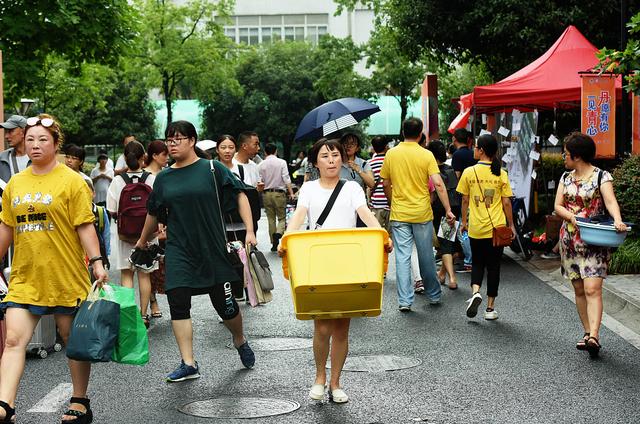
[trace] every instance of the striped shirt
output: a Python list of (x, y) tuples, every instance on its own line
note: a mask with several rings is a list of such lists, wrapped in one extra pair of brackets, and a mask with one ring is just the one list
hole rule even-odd
[(373, 173), (375, 185), (371, 192), (371, 209), (384, 209), (388, 210), (390, 209), (387, 197), (384, 192), (382, 180), (379, 175), (382, 167), (385, 156), (384, 154), (375, 154), (373, 157), (368, 163)]

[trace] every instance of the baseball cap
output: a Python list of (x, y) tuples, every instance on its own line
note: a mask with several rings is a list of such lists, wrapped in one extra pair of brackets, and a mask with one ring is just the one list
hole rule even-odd
[(13, 115), (8, 119), (7, 118), (6, 122), (0, 123), (0, 127), (1, 126), (6, 129), (14, 129), (18, 127), (23, 128), (25, 128), (27, 124), (27, 121), (25, 117), (18, 115)]

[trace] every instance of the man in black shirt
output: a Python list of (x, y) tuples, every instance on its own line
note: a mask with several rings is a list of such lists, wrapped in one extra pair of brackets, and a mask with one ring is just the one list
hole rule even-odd
[[(451, 165), (459, 179), (465, 169), (476, 164), (473, 152), (469, 147), (473, 145), (474, 140), (470, 132), (463, 128), (455, 129), (453, 136), (453, 143), (456, 149), (452, 156), (452, 160)], [(464, 255), (464, 264), (457, 267), (455, 272), (464, 273), (471, 272), (472, 258), (470, 244), (468, 234), (458, 234)]]

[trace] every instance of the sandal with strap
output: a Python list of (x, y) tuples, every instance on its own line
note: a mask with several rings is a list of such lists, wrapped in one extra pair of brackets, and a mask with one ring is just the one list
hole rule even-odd
[(77, 410), (69, 409), (63, 414), (76, 417), (75, 419), (61, 420), (62, 424), (88, 424), (92, 423), (93, 419), (93, 414), (90, 408), (90, 401), (88, 398), (84, 398), (72, 397), (70, 400), (70, 404), (76, 403), (83, 405), (87, 410), (84, 412)]
[(15, 414), (15, 409), (10, 407), (9, 404), (3, 401), (0, 401), (0, 408), (4, 409), (5, 411), (5, 416), (0, 422), (0, 424), (11, 424), (15, 422), (14, 418)]
[(583, 351), (587, 350), (587, 341), (591, 333), (585, 332), (583, 336), (576, 344), (576, 348), (579, 350)]
[(598, 357), (601, 346), (598, 339), (594, 337), (591, 336), (587, 339), (586, 344), (586, 349), (588, 352), (591, 358), (595, 358)]

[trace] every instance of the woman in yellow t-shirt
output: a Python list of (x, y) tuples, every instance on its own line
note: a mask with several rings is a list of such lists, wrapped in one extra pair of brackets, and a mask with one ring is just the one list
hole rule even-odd
[(493, 247), (492, 238), (493, 228), (507, 224), (511, 229), (515, 238), (516, 231), (513, 224), (511, 202), (512, 192), (506, 171), (502, 170), (500, 161), (496, 156), (498, 148), (498, 142), (494, 136), (488, 134), (478, 137), (474, 150), (474, 158), (480, 162), (464, 170), (457, 187), (457, 191), (463, 195), (461, 215), (461, 231), (468, 231), (472, 252), (472, 262), (471, 283), (473, 295), (468, 301), (466, 314), (470, 319), (477, 315), (478, 308), (482, 301), (482, 297), (479, 292), (484, 276), (485, 268), (487, 272), (487, 307), (483, 317), (487, 320), (494, 320), (498, 318), (494, 305), (498, 292), (500, 273), (500, 265), (503, 247)]
[[(90, 288), (90, 283), (85, 258), (86, 253), (93, 268), (95, 278), (100, 285), (108, 278), (103, 266), (97, 236), (94, 228), (91, 198), (83, 178), (77, 173), (56, 160), (56, 154), (63, 141), (60, 125), (49, 115), (42, 114), (28, 119), (25, 131), (25, 146), (32, 163), (30, 167), (12, 177), (3, 193), (0, 229), (0, 257), (5, 255), (10, 244), (14, 243), (14, 254), (8, 293), (0, 307), (6, 311), (6, 334), (5, 348), (0, 365), (0, 423), (12, 422), (18, 386), (24, 370), (26, 347), (41, 316), (53, 314), (60, 334), (66, 344), (74, 316), (79, 304), (86, 298)], [(72, 422), (78, 424), (91, 422), (92, 414), (86, 394), (90, 373), (90, 363), (68, 360), (74, 390), (69, 409), (63, 416), (63, 423)]]

